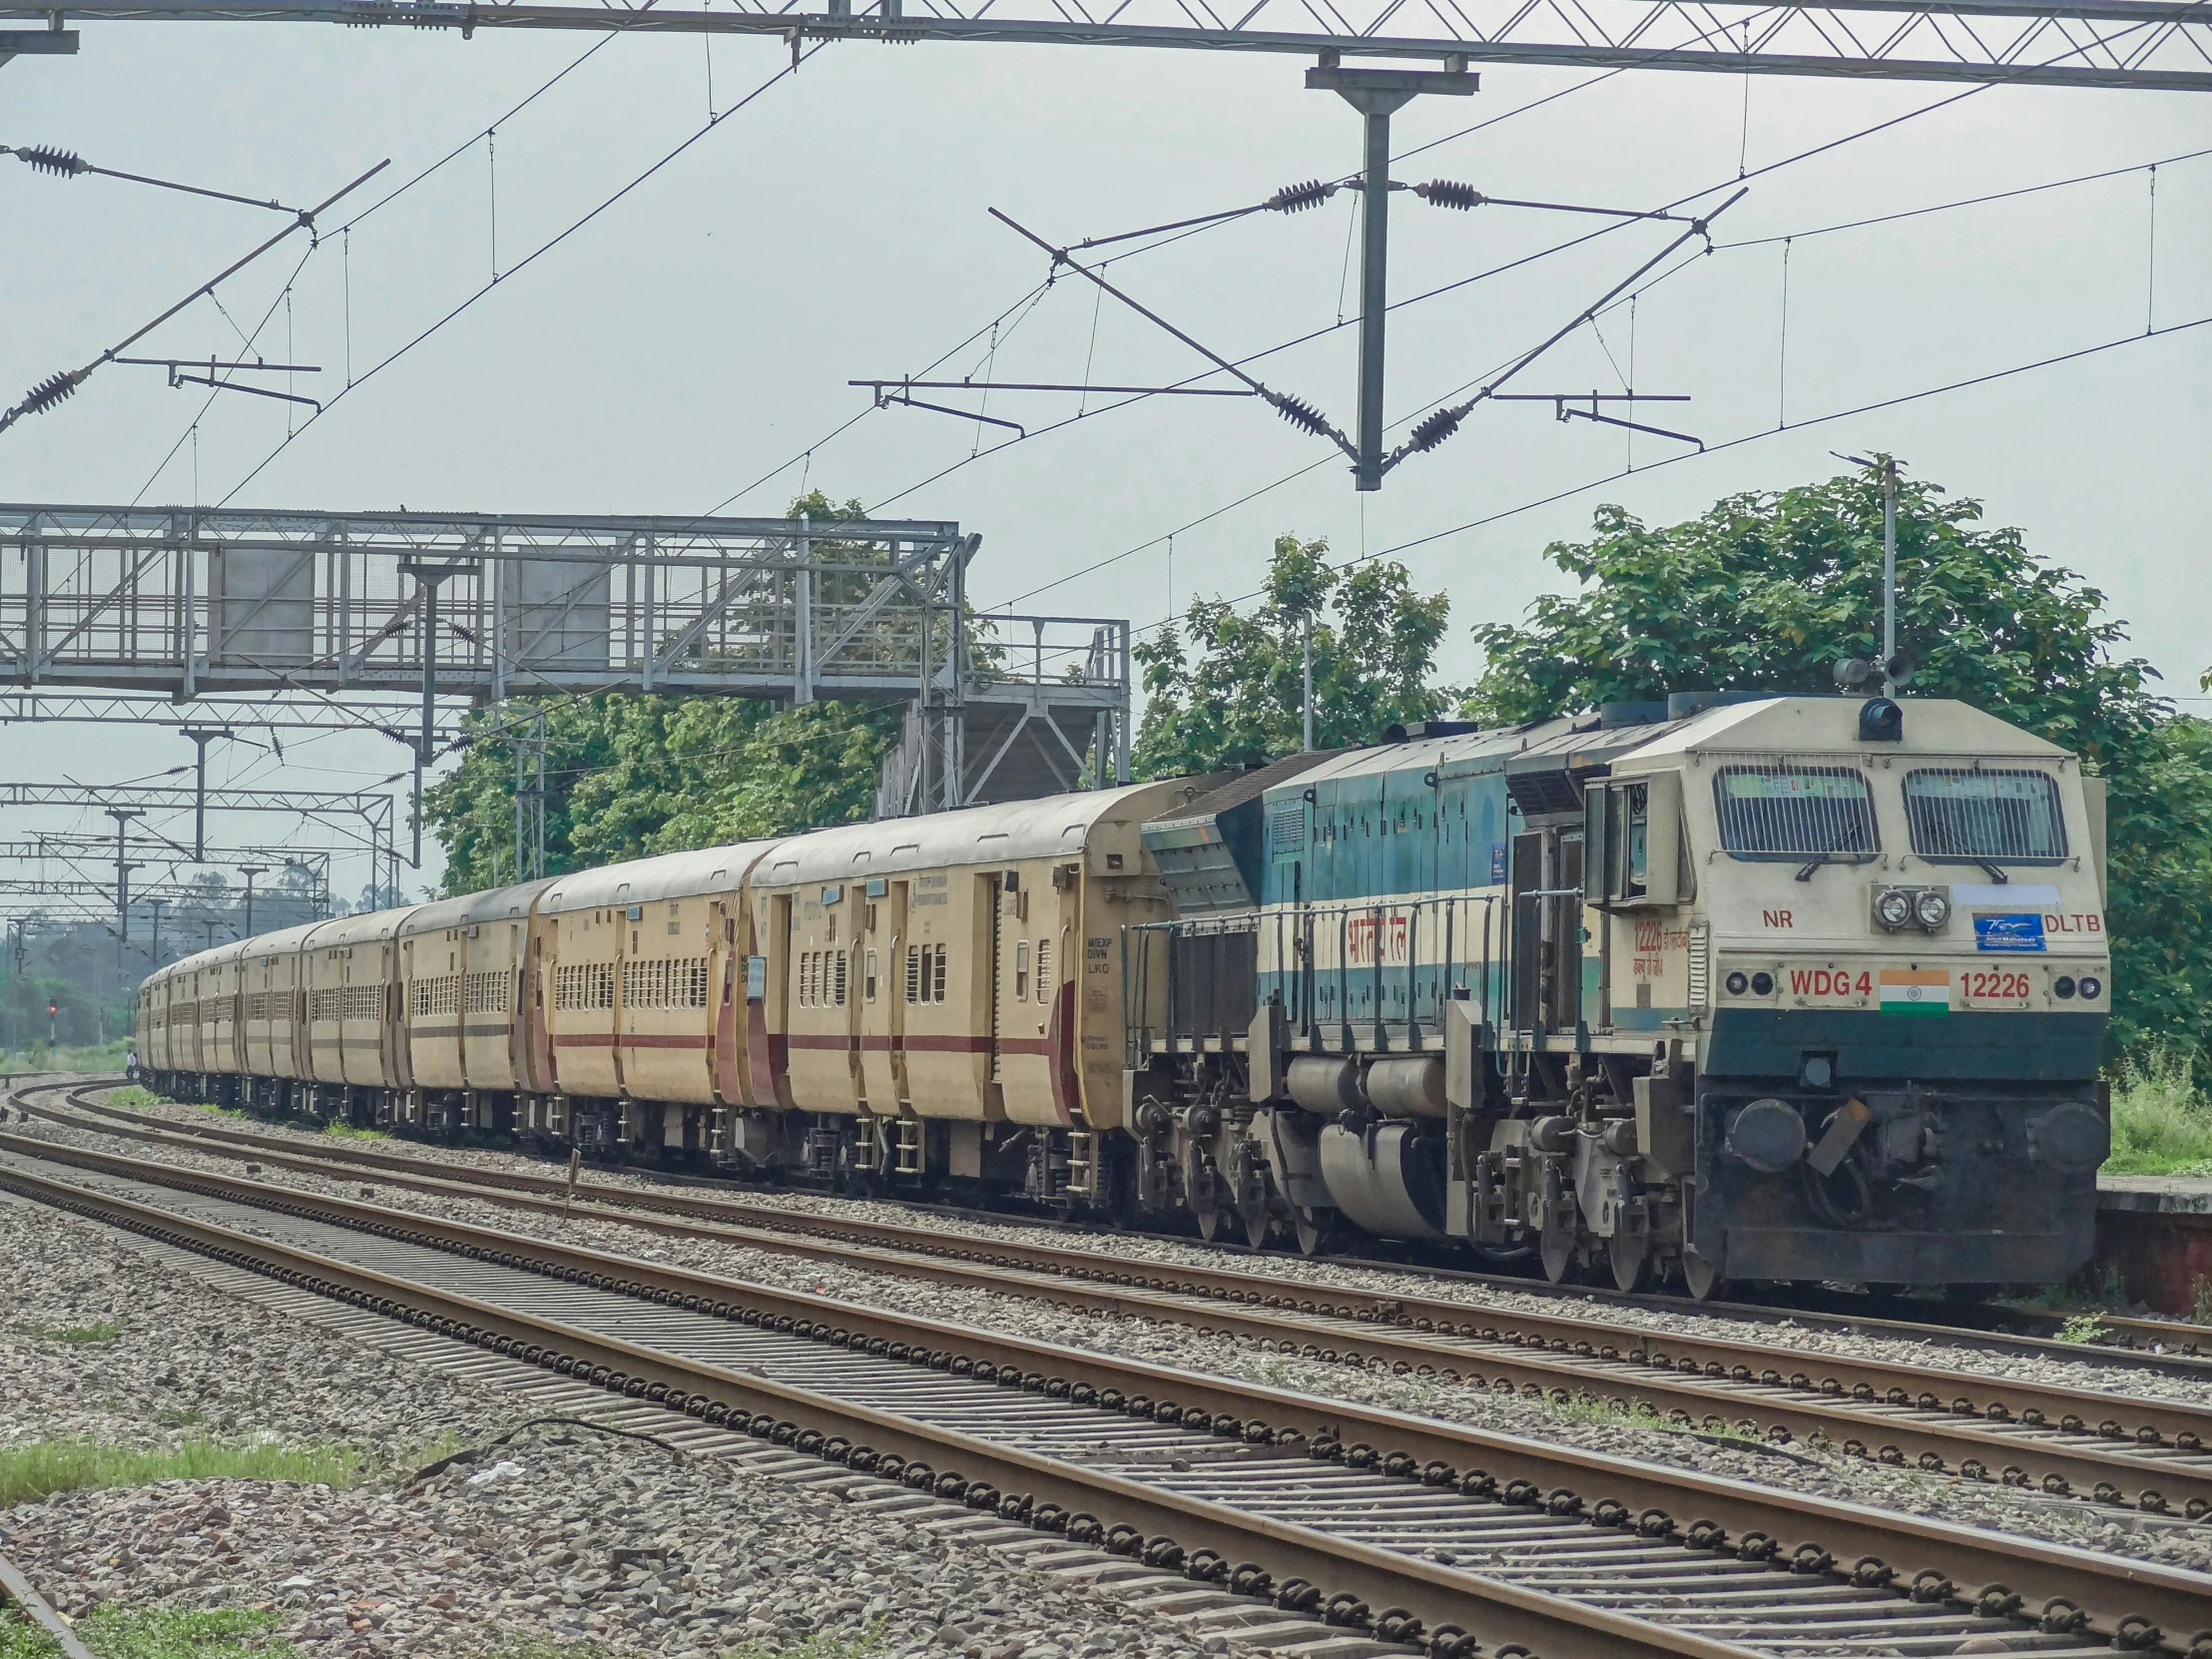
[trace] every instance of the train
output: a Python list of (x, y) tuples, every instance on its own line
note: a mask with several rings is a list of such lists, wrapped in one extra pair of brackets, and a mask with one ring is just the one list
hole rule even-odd
[(2110, 1109), (2099, 1074), (2111, 995), (2101, 783), (2064, 749), (1956, 700), (1687, 693), (1503, 729), (1442, 722), (1254, 767), (669, 853), (466, 895), (309, 923), (207, 949), (155, 971), (138, 991), (135, 1038), (147, 1082), (173, 1097), (436, 1136), (509, 1135), (540, 1146), (862, 1194), (930, 1196), (1314, 1252), (1384, 1239), (1630, 1291), (1665, 1279), (1707, 1298), (1727, 1284), (1818, 1281), (1967, 1293), (2064, 1280), (2087, 1260)]

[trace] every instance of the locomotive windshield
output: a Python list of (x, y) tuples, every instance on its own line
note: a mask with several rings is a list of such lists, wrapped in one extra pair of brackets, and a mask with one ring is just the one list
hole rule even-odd
[(1722, 844), (1734, 857), (1748, 859), (1870, 855), (1880, 847), (1867, 779), (1854, 768), (1723, 767), (1714, 782)]
[(1904, 795), (1915, 852), (1932, 861), (2057, 861), (2067, 854), (2067, 841), (2054, 779), (2041, 773), (1952, 770), (1922, 770), (1907, 774)]

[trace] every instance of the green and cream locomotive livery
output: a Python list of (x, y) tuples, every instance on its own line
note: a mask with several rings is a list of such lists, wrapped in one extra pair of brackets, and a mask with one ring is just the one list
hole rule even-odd
[(1140, 1185), (1257, 1239), (1288, 1225), (1313, 1249), (1343, 1222), (1382, 1235), (1461, 1239), (1496, 1257), (1535, 1253), (1550, 1278), (1608, 1270), (1621, 1287), (1677, 1272), (1701, 1295), (1724, 1279), (1980, 1286), (2061, 1280), (2086, 1258), (2107, 1128), (2098, 1075), (2111, 984), (2103, 915), (2101, 788), (2067, 752), (1955, 701), (1690, 694), (1510, 731), (1428, 730), (1378, 748), (1298, 758), (1219, 789), (1145, 830), (1178, 914), (1133, 938), (1126, 998)]

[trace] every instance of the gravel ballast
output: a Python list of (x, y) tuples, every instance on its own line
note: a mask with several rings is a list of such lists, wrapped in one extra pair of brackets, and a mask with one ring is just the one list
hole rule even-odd
[[(1514, 1434), (2203, 1570), (2212, 1570), (2212, 1525), (2139, 1514), (1795, 1447), (1787, 1452), (1710, 1439), (1642, 1422), (1491, 1393), (1486, 1388), (1377, 1374), (1261, 1350), (1256, 1343), (1200, 1334), (1190, 1327), (1135, 1319), (1097, 1319), (1018, 1295), (933, 1285), (712, 1240), (662, 1238), (615, 1221), (557, 1217), (480, 1201), (417, 1193), (358, 1177), (338, 1180), (265, 1167), (261, 1179), (353, 1199), (363, 1197), (396, 1209), (573, 1244), (717, 1275), (959, 1323), (1030, 1339), (1394, 1408)], [(235, 1159), (180, 1153), (174, 1157), (234, 1176), (241, 1168)], [(118, 1142), (48, 1126), (37, 1132), (114, 1149)]]
[[(2077, 1360), (1988, 1352), (1859, 1332), (1846, 1320), (1812, 1315), (1753, 1324), (1730, 1316), (1563, 1300), (1536, 1290), (1523, 1291), (1337, 1259), (1308, 1259), (1293, 1254), (1233, 1255), (1193, 1242), (1143, 1235), (1062, 1230), (1048, 1225), (982, 1220), (888, 1202), (742, 1188), (728, 1195), (749, 1204), (830, 1218), (926, 1229), (934, 1233), (997, 1242), (1074, 1249), (1146, 1264), (1239, 1269), (1300, 1286), (1391, 1296), (1413, 1294), (1503, 1313), (1543, 1314), (1687, 1337), (1754, 1342), (1792, 1353), (1936, 1368), (2004, 1381), (2103, 1390), (2130, 1396), (2212, 1406), (2212, 1381), (2173, 1376), (2101, 1360), (2086, 1344)], [(477, 1168), (544, 1177), (558, 1174), (561, 1166), (515, 1152), (393, 1139), (368, 1142), (372, 1149)], [(329, 1147), (333, 1137), (289, 1124), (216, 1114), (204, 1107), (161, 1102), (139, 1108), (146, 1115), (192, 1129), (212, 1124)], [(585, 1196), (593, 1186), (667, 1191), (668, 1184), (618, 1167), (586, 1165), (580, 1190)]]
[[(535, 1641), (575, 1653), (719, 1654), (751, 1644), (768, 1653), (830, 1637), (887, 1654), (979, 1659), (1194, 1659), (1227, 1643), (1135, 1613), (1125, 1604), (811, 1486), (792, 1486), (717, 1458), (559, 1422), (523, 1428), (509, 1442), (415, 1484), (411, 1475), (437, 1454), (485, 1445), (537, 1414), (520, 1395), (459, 1380), (221, 1293), (142, 1255), (131, 1241), (81, 1220), (0, 1196), (0, 1250), (17, 1290), (0, 1343), (7, 1383), (0, 1452), (58, 1438), (171, 1450), (194, 1438), (236, 1444), (349, 1444), (370, 1460), (353, 1487), (225, 1478), (60, 1492), (0, 1509), (0, 1547), (62, 1613), (78, 1618), (102, 1603), (270, 1610), (278, 1635), (313, 1656), (516, 1654)], [(64, 1340), (107, 1324), (121, 1328), (111, 1340)]]

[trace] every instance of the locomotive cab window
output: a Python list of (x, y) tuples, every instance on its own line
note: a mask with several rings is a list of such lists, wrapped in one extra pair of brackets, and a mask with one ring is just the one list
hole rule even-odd
[(1715, 778), (1714, 789), (1722, 844), (1732, 857), (1749, 860), (1835, 857), (1843, 861), (1872, 857), (1881, 847), (1866, 775), (1853, 768), (1725, 766)]
[(2067, 840), (2054, 778), (2038, 772), (1962, 770), (1917, 770), (1906, 775), (1904, 795), (1914, 851), (1930, 862), (1993, 862), (2056, 863), (2067, 855)]

